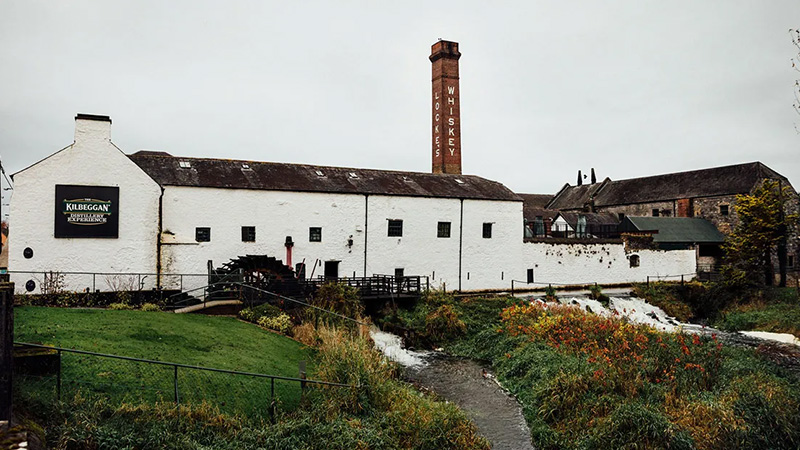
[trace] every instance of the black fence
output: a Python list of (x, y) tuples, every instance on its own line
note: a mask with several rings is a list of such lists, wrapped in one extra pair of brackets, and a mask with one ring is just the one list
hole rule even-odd
[(278, 410), (288, 411), (298, 407), (310, 390), (354, 388), (355, 386), (305, 379), (305, 363), (299, 363), (299, 377), (290, 377), (219, 369), (61, 348), (27, 343), (15, 342), (14, 377), (15, 397), (46, 404), (80, 393), (85, 396), (101, 396), (113, 403), (132, 402), (146, 403), (171, 402), (178, 404), (198, 404), (204, 402), (217, 407), (223, 412), (254, 417), (273, 418)]

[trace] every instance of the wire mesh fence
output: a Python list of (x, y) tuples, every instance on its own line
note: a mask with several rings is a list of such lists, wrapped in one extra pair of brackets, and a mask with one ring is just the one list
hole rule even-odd
[(226, 370), (111, 355), (23, 343), (15, 343), (16, 349), (14, 384), (19, 396), (29, 401), (44, 404), (71, 397), (78, 393), (85, 397), (100, 396), (115, 404), (169, 402), (180, 404), (198, 404), (203, 402), (216, 406), (222, 412), (253, 417), (271, 418), (279, 411), (289, 411), (298, 407), (305, 396), (315, 390), (351, 388), (353, 386), (305, 379), (302, 372), (298, 378)]

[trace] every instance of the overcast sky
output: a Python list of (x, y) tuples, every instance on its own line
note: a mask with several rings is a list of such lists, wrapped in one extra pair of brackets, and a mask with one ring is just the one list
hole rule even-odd
[(463, 172), (501, 181), (516, 192), (555, 193), (566, 181), (574, 185), (577, 170), (595, 168), (599, 178), (621, 179), (759, 160), (788, 177), (800, 189), (800, 137), (793, 126), (800, 118), (792, 109), (792, 87), (799, 74), (791, 69), (790, 59), (796, 54), (787, 29), (800, 27), (800, 1), (602, 1), (438, 2), (96, 1), (2, 1), (0, 7), (0, 156), (9, 175), (72, 143), (76, 112), (112, 116), (112, 140), (128, 154), (141, 149), (165, 150), (173, 155), (244, 159), (429, 172), (431, 164), (430, 47), (439, 37), (460, 43)]

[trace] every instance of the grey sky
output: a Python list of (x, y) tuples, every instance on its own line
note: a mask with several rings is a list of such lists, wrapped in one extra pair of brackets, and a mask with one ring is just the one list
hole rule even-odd
[(788, 62), (795, 53), (787, 29), (800, 26), (800, 1), (586, 1), (456, 2), (76, 1), (3, 1), (0, 8), (0, 157), (11, 174), (71, 143), (76, 112), (111, 115), (113, 141), (127, 153), (154, 148), (177, 155), (246, 159), (416, 171), (430, 171), (430, 47), (439, 37), (460, 42), (463, 171), (500, 181), (517, 192), (554, 193), (566, 182), (575, 183), (576, 170), (595, 167), (599, 178), (619, 179), (759, 160), (785, 175), (800, 188), (800, 138), (792, 125), (800, 120), (792, 109), (792, 86), (797, 75)]

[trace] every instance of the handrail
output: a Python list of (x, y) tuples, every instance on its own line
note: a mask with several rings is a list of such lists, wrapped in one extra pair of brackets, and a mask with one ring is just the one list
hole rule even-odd
[(360, 325), (368, 325), (368, 324), (332, 311), (321, 308), (302, 301), (281, 295), (273, 292), (258, 288), (242, 283), (231, 283), (233, 284), (271, 295), (280, 299), (285, 300), (299, 304), (331, 314), (339, 317), (356, 323)]
[(173, 367), (177, 367), (231, 374), (251, 376), (256, 377), (316, 384), (334, 386), (356, 388), (360, 386), (315, 380), (275, 375), (236, 371), (221, 369), (204, 367), (185, 364), (138, 358), (79, 350), (48, 346), (39, 344), (20, 342), (14, 341), (15, 346), (16, 345), (55, 350), (59, 351), (118, 359)]

